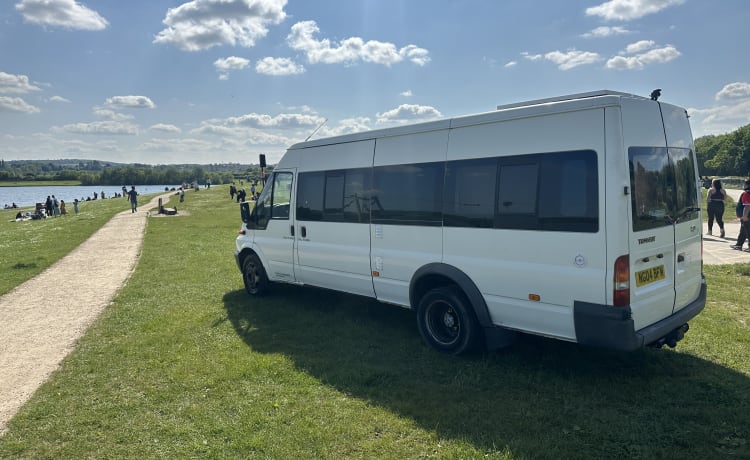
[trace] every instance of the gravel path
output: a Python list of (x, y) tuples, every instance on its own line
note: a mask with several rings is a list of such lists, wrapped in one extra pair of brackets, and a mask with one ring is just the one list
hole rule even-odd
[[(24, 283), (0, 298), (0, 435), (6, 431), (7, 423), (43, 382), (57, 369), (63, 358), (75, 348), (77, 341), (103, 310), (111, 303), (119, 289), (124, 286), (136, 266), (141, 250), (148, 210), (156, 207), (158, 196), (134, 213), (129, 210), (119, 213), (77, 248), (36, 277)], [(169, 195), (160, 195), (166, 199)]]

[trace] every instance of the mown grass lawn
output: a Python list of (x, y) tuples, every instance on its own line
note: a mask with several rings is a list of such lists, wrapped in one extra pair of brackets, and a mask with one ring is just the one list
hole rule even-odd
[[(84, 241), (119, 212), (130, 208), (128, 202), (124, 198), (83, 202), (79, 205), (79, 215), (74, 214), (73, 203), (66, 203), (67, 215), (38, 220), (14, 221), (18, 209), (0, 209), (0, 274), (0, 296), (40, 273)], [(23, 209), (33, 211), (33, 207)]]
[(750, 458), (750, 338), (747, 293), (750, 286), (750, 265), (705, 266), (709, 284), (709, 303), (676, 350), (643, 350), (626, 354), (596, 350), (542, 338), (524, 337), (507, 350), (467, 357), (446, 357), (423, 346), (410, 311), (349, 295), (292, 286), (275, 286), (270, 295), (259, 300), (246, 295), (232, 256), (234, 238), (239, 227), (239, 209), (221, 186), (189, 195), (181, 216), (150, 219), (141, 259), (133, 277), (63, 365), (10, 423), (9, 431), (0, 440), (0, 458), (543, 458)]

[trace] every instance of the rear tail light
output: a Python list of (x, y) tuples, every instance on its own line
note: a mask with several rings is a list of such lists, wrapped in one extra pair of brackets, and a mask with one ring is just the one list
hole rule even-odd
[(630, 301), (630, 284), (629, 261), (629, 255), (624, 255), (617, 258), (614, 265), (614, 275), (613, 302), (614, 306), (621, 307), (629, 305)]

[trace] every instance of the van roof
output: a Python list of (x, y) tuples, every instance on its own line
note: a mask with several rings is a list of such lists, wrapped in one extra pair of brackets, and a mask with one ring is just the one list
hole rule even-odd
[(326, 145), (360, 141), (370, 139), (446, 129), (507, 119), (525, 117), (551, 113), (585, 109), (595, 107), (619, 105), (620, 98), (624, 97), (648, 101), (649, 98), (627, 93), (608, 90), (599, 90), (590, 92), (579, 93), (497, 106), (496, 110), (488, 112), (461, 116), (426, 122), (386, 128), (311, 140), (297, 143), (287, 149), (294, 150)]
[(649, 99), (644, 97), (628, 93), (627, 93), (603, 89), (601, 90), (565, 95), (549, 98), (540, 99), (509, 104), (499, 105), (495, 108), (498, 110), (544, 104), (581, 99), (604, 96), (614, 96), (635, 98), (642, 99)]

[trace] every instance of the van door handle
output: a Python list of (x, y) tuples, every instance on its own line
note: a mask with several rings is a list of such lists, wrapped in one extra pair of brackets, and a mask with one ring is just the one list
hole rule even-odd
[(290, 232), (291, 236), (294, 236), (295, 234), (295, 230), (293, 225), (291, 225), (290, 228)]
[(301, 226), (300, 228), (301, 232), (301, 236), (302, 238), (306, 238), (306, 228), (305, 226)]
[(677, 260), (679, 262), (684, 262), (685, 258), (683, 254), (679, 254), (681, 255), (678, 255)]

